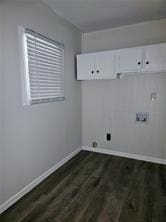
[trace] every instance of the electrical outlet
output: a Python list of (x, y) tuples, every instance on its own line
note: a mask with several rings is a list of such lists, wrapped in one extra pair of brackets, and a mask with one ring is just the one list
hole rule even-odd
[(157, 92), (152, 92), (150, 96), (152, 102), (153, 101), (157, 100)]
[(111, 133), (107, 133), (106, 135), (106, 139), (107, 141), (111, 141)]
[(97, 142), (92, 142), (92, 147), (95, 148), (99, 145), (98, 144)]

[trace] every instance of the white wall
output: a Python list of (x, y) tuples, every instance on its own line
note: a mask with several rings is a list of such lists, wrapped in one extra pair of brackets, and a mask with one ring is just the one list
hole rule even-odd
[[(136, 154), (161, 158), (166, 158), (166, 138), (165, 134), (166, 130), (166, 120), (165, 116), (166, 110), (166, 73), (162, 74), (154, 73), (156, 74), (144, 74), (130, 75), (126, 76), (121, 80), (84, 81), (82, 81), (82, 144), (85, 146), (92, 146), (92, 141), (98, 141), (98, 147)], [(89, 33), (85, 33), (82, 37), (82, 52), (91, 52), (122, 48), (137, 46), (155, 43), (166, 42), (166, 19), (158, 21), (154, 21), (105, 30)], [(150, 116), (150, 120), (149, 124), (139, 124), (135, 122), (135, 112), (149, 112)], [(157, 101), (153, 102), (150, 99), (150, 92), (157, 92)], [(112, 141), (107, 143), (105, 136), (110, 129), (112, 136)]]
[(109, 29), (93, 32), (83, 34), (82, 39), (82, 51), (85, 52), (101, 51), (105, 50), (116, 49), (131, 47), (156, 43), (165, 42), (166, 42), (166, 19), (162, 19), (160, 20), (141, 23), (115, 28)]
[[(81, 142), (81, 88), (80, 83), (76, 81), (75, 74), (75, 55), (80, 52), (81, 40), (80, 32), (73, 26), (57, 16), (46, 5), (29, 1), (3, 1), (0, 6), (3, 18), (3, 22), (4, 28), (0, 27), (0, 33), (3, 33), (4, 38), (3, 45), (4, 51), (3, 55), (4, 67), (4, 80), (3, 82), (4, 90), (3, 94), (4, 104), (0, 104), (3, 108), (5, 113), (3, 117), (4, 121), (4, 155), (3, 176), (0, 180), (4, 182), (4, 187), (3, 196), (0, 196), (1, 202), (8, 200), (11, 196), (15, 194), (35, 179), (45, 172), (80, 146)], [(66, 100), (61, 102), (48, 103), (30, 106), (23, 106), (22, 101), (21, 76), (19, 62), (18, 37), (18, 25), (30, 28), (57, 41), (64, 43), (65, 47), (65, 92)]]
[[(2, 135), (3, 131), (3, 115), (4, 117), (3, 112), (3, 66), (2, 68), (3, 64), (2, 58), (3, 60), (2, 53), (2, 33), (0, 30), (0, 204), (2, 203), (3, 195), (2, 181), (2, 177), (3, 163), (2, 164), (3, 158), (3, 133)], [(2, 15), (2, 11), (0, 6), (0, 26), (2, 29), (3, 22)]]

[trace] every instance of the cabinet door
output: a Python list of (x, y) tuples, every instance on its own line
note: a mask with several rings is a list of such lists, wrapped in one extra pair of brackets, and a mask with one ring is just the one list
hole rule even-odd
[(145, 52), (145, 61), (144, 68), (146, 71), (157, 70), (165, 70), (166, 68), (166, 44), (160, 44), (158, 45), (154, 45), (148, 46), (144, 48)]
[(113, 51), (109, 51), (107, 52), (100, 52), (95, 54), (95, 79), (101, 79), (116, 78), (115, 67), (115, 56)]
[(143, 51), (142, 47), (138, 47), (134, 48), (131, 48), (119, 50), (117, 50), (116, 61), (116, 72), (118, 73), (133, 72), (137, 72), (141, 70), (142, 68), (143, 55)]
[(95, 59), (94, 55), (92, 52), (91, 54), (87, 54), (79, 55), (77, 57), (77, 79), (80, 80), (87, 80), (94, 79), (95, 75), (94, 59)]

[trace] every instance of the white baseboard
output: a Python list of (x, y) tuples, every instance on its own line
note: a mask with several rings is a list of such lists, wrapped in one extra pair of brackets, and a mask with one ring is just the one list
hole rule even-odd
[(94, 152), (106, 154), (117, 156), (123, 157), (130, 158), (134, 159), (139, 160), (155, 163), (162, 164), (166, 165), (166, 159), (155, 158), (153, 157), (139, 155), (133, 154), (122, 152), (120, 152), (112, 150), (101, 148), (96, 148), (84, 146), (83, 145), (82, 150), (84, 150)]
[(30, 191), (40, 183), (44, 180), (50, 175), (63, 165), (78, 153), (81, 151), (81, 148), (78, 148), (62, 160), (47, 171), (36, 179), (29, 184), (16, 194), (13, 196), (8, 200), (1, 205), (0, 206), (0, 214), (1, 214), (11, 206), (15, 203), (22, 197)]

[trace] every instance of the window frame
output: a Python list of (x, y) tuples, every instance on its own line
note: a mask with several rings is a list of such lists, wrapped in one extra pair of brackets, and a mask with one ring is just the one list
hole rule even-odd
[(37, 104), (48, 103), (58, 101), (63, 101), (65, 100), (64, 91), (64, 85), (65, 87), (64, 78), (64, 52), (63, 50), (62, 63), (62, 85), (63, 89), (62, 87), (63, 96), (56, 97), (40, 98), (31, 98), (30, 78), (29, 71), (28, 61), (27, 52), (26, 33), (26, 30), (29, 30), (35, 33), (40, 36), (43, 40), (60, 45), (63, 49), (64, 51), (64, 45), (49, 38), (37, 32), (30, 30), (32, 29), (27, 29), (23, 27), (19, 26), (18, 25), (19, 41), (19, 48), (20, 60), (21, 78), (22, 83), (23, 101), (23, 105), (32, 105)]

